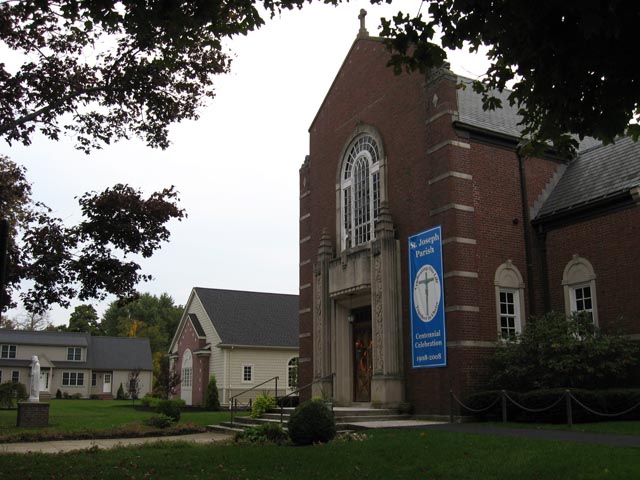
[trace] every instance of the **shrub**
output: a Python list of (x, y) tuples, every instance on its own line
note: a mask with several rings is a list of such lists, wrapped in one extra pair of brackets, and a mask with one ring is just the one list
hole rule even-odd
[(156, 414), (144, 420), (143, 424), (148, 426), (163, 429), (169, 427), (173, 423), (173, 419), (167, 415), (161, 414)]
[(271, 409), (276, 407), (276, 401), (274, 397), (263, 395), (258, 395), (253, 403), (252, 408), (250, 415), (253, 418), (258, 418), (264, 413)]
[(79, 393), (70, 394), (68, 398), (73, 400), (77, 400), (82, 398), (82, 395)]
[(612, 388), (622, 386), (627, 387), (634, 379), (634, 372), (640, 371), (640, 345), (619, 333), (603, 333), (594, 327), (590, 319), (583, 315), (573, 315), (569, 317), (559, 314), (551, 313), (538, 318), (532, 318), (527, 324), (522, 335), (498, 344), (489, 366), (491, 371), (490, 388), (524, 391), (538, 389), (563, 388)]
[(212, 375), (209, 380), (206, 393), (205, 402), (205, 406), (208, 410), (212, 410), (216, 411), (220, 410), (219, 395), (216, 382), (216, 379), (214, 375)]
[(17, 402), (28, 399), (25, 384), (8, 381), (0, 384), (0, 407), (9, 408), (14, 408), (17, 406)]
[(260, 425), (246, 429), (236, 435), (235, 440), (241, 442), (243, 441), (251, 443), (273, 443), (279, 445), (285, 445), (288, 441), (288, 437), (286, 433), (279, 424), (274, 424), (270, 423)]
[(335, 437), (336, 431), (335, 419), (331, 410), (327, 406), (324, 401), (318, 400), (310, 400), (298, 406), (291, 416), (288, 425), (289, 434), (293, 443), (297, 445), (308, 445), (318, 443), (326, 443)]
[(69, 393), (65, 391), (64, 393), (63, 391), (62, 398), (65, 399), (69, 399)]
[(117, 391), (116, 398), (118, 400), (125, 400), (126, 398), (124, 390), (123, 385), (121, 382), (120, 385)]
[(62, 399), (62, 393), (60, 389), (57, 389), (55, 396), (56, 399)]
[(161, 400), (162, 399), (150, 396), (144, 396), (141, 401), (143, 406), (152, 408), (156, 408), (158, 404)]
[(170, 417), (173, 421), (178, 422), (180, 419), (181, 414), (180, 410), (181, 402), (177, 400), (160, 400), (156, 407), (156, 412)]

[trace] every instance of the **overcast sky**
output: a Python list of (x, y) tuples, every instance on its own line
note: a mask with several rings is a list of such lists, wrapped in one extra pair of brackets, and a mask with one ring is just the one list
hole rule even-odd
[[(70, 224), (81, 220), (75, 197), (87, 191), (100, 191), (117, 183), (125, 183), (149, 193), (175, 184), (180, 194), (181, 206), (187, 210), (188, 219), (170, 224), (171, 238), (151, 259), (141, 261), (144, 273), (153, 275), (155, 279), (139, 286), (139, 291), (157, 294), (168, 292), (177, 304), (185, 304), (193, 286), (294, 294), (298, 292), (298, 170), (308, 152), (308, 129), (359, 29), (359, 8), (367, 8), (367, 29), (372, 36), (377, 34), (381, 16), (391, 17), (402, 6), (406, 13), (417, 14), (421, 0), (401, 0), (390, 6), (373, 7), (366, 1), (355, 1), (337, 8), (316, 3), (267, 22), (261, 30), (228, 43), (235, 56), (230, 74), (216, 79), (217, 96), (202, 111), (199, 121), (178, 123), (171, 130), (171, 147), (164, 151), (149, 148), (139, 141), (122, 142), (87, 156), (73, 149), (72, 140), (55, 142), (37, 137), (30, 147), (0, 145), (0, 152), (27, 168), (28, 177), (33, 184), (33, 197), (45, 203)], [(484, 73), (484, 59), (461, 54), (450, 56), (451, 67), (457, 73), (473, 77)], [(70, 309), (53, 308), (50, 320), (55, 324), (67, 324)], [(101, 315), (109, 301), (93, 304)], [(12, 310), (10, 317), (21, 313)]]

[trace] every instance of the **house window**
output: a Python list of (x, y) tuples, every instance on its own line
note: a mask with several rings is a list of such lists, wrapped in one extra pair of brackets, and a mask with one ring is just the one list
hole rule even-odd
[(378, 144), (370, 134), (361, 134), (353, 141), (347, 151), (343, 164), (341, 175), (341, 191), (342, 207), (341, 211), (342, 245), (343, 250), (370, 242), (375, 236), (374, 227), (379, 213), (381, 197), (380, 174), (380, 154)]
[(522, 333), (522, 323), (525, 316), (524, 307), (524, 281), (517, 267), (509, 259), (497, 268), (494, 279), (496, 298), (496, 305), (498, 336), (502, 339), (508, 339), (513, 338), (518, 334)]
[(80, 372), (63, 372), (62, 377), (62, 386), (84, 386), (84, 373)]
[(571, 287), (570, 293), (571, 299), (571, 311), (577, 313), (585, 314), (593, 323), (593, 304), (590, 284), (581, 286)]
[(20, 379), (20, 372), (16, 370), (15, 370), (13, 371), (12, 372), (12, 380), (11, 378), (12, 383), (19, 383)]
[(16, 345), (11, 345), (3, 344), (0, 349), (0, 358), (7, 359), (15, 359), (16, 357), (16, 353), (17, 349)]
[(67, 360), (70, 361), (81, 361), (82, 355), (82, 349), (79, 347), (68, 347), (67, 352)]
[(500, 335), (502, 339), (514, 338), (516, 334), (521, 333), (520, 324), (520, 314), (519, 297), (517, 291), (514, 290), (500, 289), (499, 294), (499, 307), (500, 325)]
[(91, 386), (97, 386), (97, 375), (96, 373), (92, 373), (91, 384)]
[(191, 351), (187, 349), (183, 354), (181, 374), (181, 387), (187, 389), (191, 389), (192, 385), (193, 377), (193, 360)]
[(298, 386), (298, 357), (293, 357), (295, 358), (290, 359), (288, 363), (288, 389), (296, 389)]
[(597, 299), (596, 284), (596, 277), (594, 269), (590, 262), (585, 258), (575, 255), (572, 259), (566, 266), (563, 273), (562, 284), (564, 290), (565, 312), (568, 316), (575, 313), (583, 312), (590, 318), (594, 325), (598, 325)]
[(253, 380), (253, 366), (251, 365), (245, 365), (243, 366), (242, 381), (245, 382), (252, 382)]

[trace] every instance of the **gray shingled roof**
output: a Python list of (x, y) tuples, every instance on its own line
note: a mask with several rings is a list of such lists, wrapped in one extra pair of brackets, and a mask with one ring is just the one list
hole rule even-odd
[(537, 218), (547, 216), (560, 211), (564, 211), (627, 191), (631, 188), (640, 185), (640, 143), (634, 142), (629, 138), (619, 138), (614, 145), (599, 146), (580, 153), (578, 157), (569, 164), (564, 174), (541, 208)]
[(149, 338), (143, 338), (103, 337), (96, 336), (91, 339), (90, 357), (89, 361), (93, 369), (116, 370), (128, 370), (136, 368), (143, 370), (153, 370), (152, 356)]
[(298, 347), (298, 295), (293, 295), (226, 290), (202, 288), (198, 287), (194, 289), (221, 339), (222, 344), (235, 345)]
[(29, 331), (0, 329), (0, 344), (8, 343), (13, 344), (42, 345), (87, 347), (90, 341), (90, 337), (89, 333), (69, 332)]
[[(149, 338), (101, 337), (96, 336), (92, 337), (88, 333), (65, 332), (0, 330), (0, 344), (57, 346), (66, 347), (74, 346), (87, 347), (88, 357), (85, 362), (57, 361), (50, 361), (58, 368), (85, 368), (111, 370), (129, 370), (133, 368), (139, 368), (143, 370), (152, 370), (153, 366)], [(5, 363), (13, 365), (26, 360), (3, 359)]]
[[(522, 129), (518, 124), (522, 120), (522, 116), (517, 113), (518, 109), (514, 106), (510, 106), (508, 98), (510, 90), (499, 91), (495, 90), (490, 93), (502, 101), (502, 107), (494, 110), (483, 110), (481, 95), (472, 90), (473, 80), (462, 76), (457, 76), (457, 83), (465, 88), (457, 88), (457, 95), (458, 123), (501, 135), (512, 137), (516, 139), (520, 138)], [(589, 136), (580, 141), (579, 151), (589, 149), (601, 143)]]

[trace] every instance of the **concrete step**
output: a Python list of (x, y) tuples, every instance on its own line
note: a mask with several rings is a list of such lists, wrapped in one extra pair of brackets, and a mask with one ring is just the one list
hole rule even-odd
[(413, 418), (409, 415), (403, 414), (388, 414), (378, 415), (370, 414), (372, 415), (335, 416), (336, 423), (365, 422), (369, 422), (376, 421), (374, 422), (386, 421), (407, 420)]
[(235, 434), (244, 431), (244, 428), (234, 427), (226, 425), (219, 424), (217, 425), (209, 425), (205, 427), (208, 431), (212, 431), (230, 433)]

